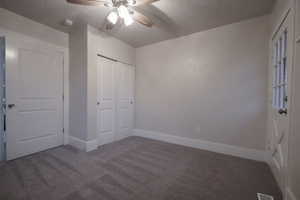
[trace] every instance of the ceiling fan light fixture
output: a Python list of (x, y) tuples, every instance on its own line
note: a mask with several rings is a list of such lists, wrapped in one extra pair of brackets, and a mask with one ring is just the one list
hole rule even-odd
[(127, 0), (128, 5), (132, 6), (136, 4), (136, 0)]
[(132, 25), (134, 21), (132, 17), (130, 16), (126, 17), (124, 19), (124, 24), (127, 26), (131, 25), (131, 23)]
[(129, 12), (128, 8), (123, 5), (122, 5), (118, 8), (118, 12), (121, 19), (122, 18), (124, 20), (124, 24), (127, 26), (131, 25), (134, 21)]
[(128, 13), (128, 9), (123, 5), (120, 5), (118, 8), (118, 12), (120, 17), (123, 19), (125, 18), (126, 13)]
[(112, 24), (116, 24), (118, 20), (118, 14), (117, 13), (113, 11), (113, 12), (110, 13), (107, 17), (108, 21), (112, 23)]

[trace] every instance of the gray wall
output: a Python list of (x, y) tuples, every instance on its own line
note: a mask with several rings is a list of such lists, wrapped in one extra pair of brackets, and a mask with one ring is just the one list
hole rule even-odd
[(79, 23), (74, 25), (70, 33), (69, 39), (70, 63), (70, 71), (69, 69), (70, 77), (70, 105), (69, 103), (70, 111), (69, 134), (75, 137), (83, 140), (87, 140), (86, 131), (86, 116), (87, 111), (86, 107), (87, 83), (87, 42), (86, 25)]
[(136, 82), (136, 128), (153, 131), (157, 131), (173, 135), (204, 140), (236, 146), (261, 150), (265, 149), (267, 98), (267, 80), (269, 28), (269, 17), (262, 17), (251, 20), (233, 24), (175, 39), (151, 45), (137, 49), (136, 62), (137, 69)]
[(276, 0), (276, 2), (274, 6), (273, 10), (271, 14), (272, 15), (271, 18), (272, 30), (276, 30), (274, 29), (279, 26), (280, 21), (281, 21), (283, 16), (285, 13), (285, 11), (292, 7), (293, 1), (295, 0)]
[(62, 32), (54, 29), (42, 24), (38, 23), (27, 18), (21, 16), (9, 11), (2, 8), (0, 8), (0, 27), (12, 31), (38, 39), (53, 44), (64, 47), (68, 47), (68, 34)]

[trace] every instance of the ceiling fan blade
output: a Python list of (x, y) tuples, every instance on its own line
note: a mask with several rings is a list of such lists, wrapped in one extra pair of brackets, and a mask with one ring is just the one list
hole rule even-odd
[(152, 27), (154, 24), (149, 18), (139, 12), (134, 10), (132, 14), (133, 19), (137, 22), (148, 27)]
[(110, 4), (112, 3), (104, 0), (67, 0), (67, 2), (74, 4), (84, 5), (91, 6), (104, 6), (108, 4)]
[(151, 4), (160, 0), (136, 0), (135, 4), (132, 6), (139, 6), (147, 4)]

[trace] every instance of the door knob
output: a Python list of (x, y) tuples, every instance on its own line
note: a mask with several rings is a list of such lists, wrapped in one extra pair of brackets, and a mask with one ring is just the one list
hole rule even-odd
[(14, 105), (16, 104), (8, 104), (8, 108), (11, 109), (16, 106)]
[(278, 112), (280, 115), (284, 115), (282, 114), (287, 115), (287, 109), (279, 109)]

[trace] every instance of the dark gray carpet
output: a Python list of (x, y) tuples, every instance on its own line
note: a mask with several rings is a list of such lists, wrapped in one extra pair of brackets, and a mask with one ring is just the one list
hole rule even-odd
[(0, 200), (6, 200), (115, 200), (255, 200), (257, 192), (269, 194), (275, 196), (275, 200), (282, 200), (281, 194), (270, 171), (266, 164), (186, 147), (135, 137), (131, 137), (121, 141), (106, 145), (93, 152), (88, 153), (80, 152), (70, 146), (66, 146), (53, 149), (30, 156), (8, 162), (0, 166)]

